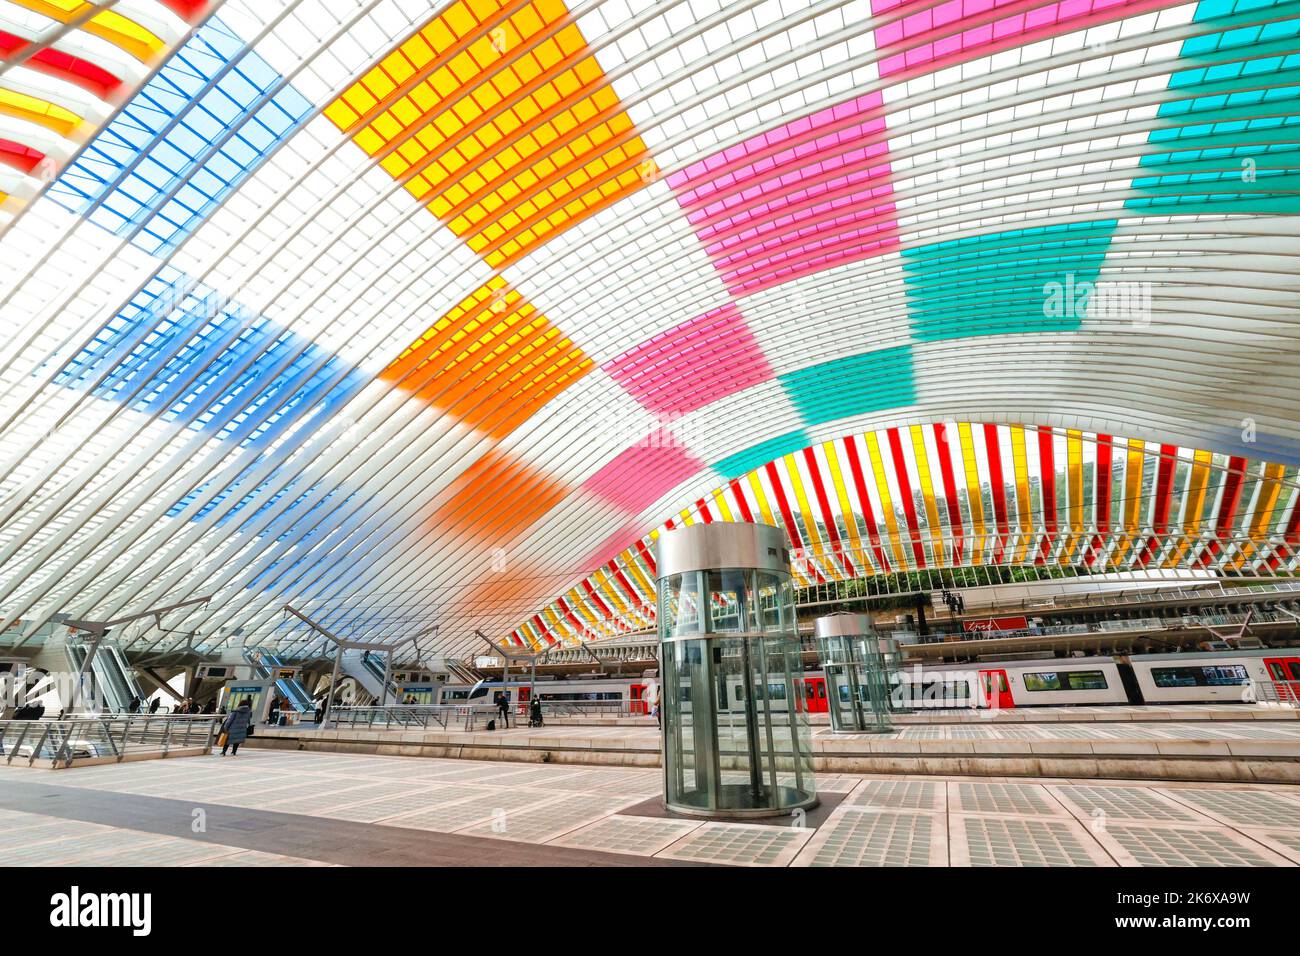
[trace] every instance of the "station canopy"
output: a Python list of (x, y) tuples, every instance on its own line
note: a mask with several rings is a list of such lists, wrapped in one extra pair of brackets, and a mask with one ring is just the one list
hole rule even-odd
[(653, 624), (654, 535), (690, 521), (764, 520), (786, 528), (801, 585), (947, 567), (1290, 574), (1297, 564), (1300, 367), (1300, 3), (1280, 0), (643, 0), (456, 0), (224, 0), (0, 0), (0, 645), (30, 639), (70, 618), (107, 620), (204, 596), (210, 601), (167, 618), (204, 648), (301, 646), (308, 633), (286, 604), (353, 641), (419, 637), (427, 653), (460, 656), (481, 648), (474, 631), (529, 647), (614, 636)]

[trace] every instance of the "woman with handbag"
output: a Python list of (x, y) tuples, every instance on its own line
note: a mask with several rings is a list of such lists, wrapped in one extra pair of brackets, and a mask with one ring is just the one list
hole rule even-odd
[(232, 750), (232, 755), (237, 756), (239, 746), (247, 738), (251, 723), (251, 699), (245, 698), (236, 709), (230, 712), (222, 723), (221, 730), (224, 740), (222, 744), (221, 755), (225, 756), (228, 748)]

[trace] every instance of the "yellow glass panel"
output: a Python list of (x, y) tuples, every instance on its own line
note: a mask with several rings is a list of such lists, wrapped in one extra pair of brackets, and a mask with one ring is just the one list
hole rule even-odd
[[(562, 230), (644, 185), (634, 166), (647, 152), (594, 57), (586, 54), (586, 40), (562, 3), (535, 4), (497, 22), (505, 6), (488, 0), (458, 0), (418, 34), (387, 54), (365, 80), (340, 95), (347, 108), (327, 107), (326, 116), (346, 131), (395, 87), (423, 75), (406, 95), (352, 134), (358, 143), (425, 205), (492, 265), (506, 265)], [(564, 22), (554, 37), (544, 33)], [(524, 54), (524, 43), (536, 44)]]
[(64, 108), (45, 100), (0, 87), (0, 112), (14, 117), (32, 122), (66, 136), (81, 123), (81, 117)]
[[(165, 46), (164, 41), (140, 24), (112, 10), (103, 10), (81, 23), (80, 29), (107, 41), (142, 61), (148, 61)], [(92, 9), (92, 5), (79, 0), (13, 0), (17, 5), (63, 23), (68, 23), (82, 16)]]

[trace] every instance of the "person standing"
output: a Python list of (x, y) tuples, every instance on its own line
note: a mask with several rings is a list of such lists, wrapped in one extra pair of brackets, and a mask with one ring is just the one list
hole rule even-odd
[(505, 729), (509, 729), (509, 718), (510, 702), (508, 692), (502, 690), (497, 699), (497, 710)]
[(249, 727), (252, 721), (251, 699), (245, 698), (234, 710), (230, 712), (222, 723), (221, 730), (227, 736), (220, 755), (225, 756), (228, 749), (232, 749), (232, 755), (237, 756), (239, 746), (246, 739)]

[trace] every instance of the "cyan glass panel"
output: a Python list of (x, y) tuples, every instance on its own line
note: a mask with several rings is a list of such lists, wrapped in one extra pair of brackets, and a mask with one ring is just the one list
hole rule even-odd
[(796, 430), (760, 443), (723, 459), (713, 465), (713, 469), (729, 480), (740, 477), (786, 454), (803, 449), (812, 443), (803, 430)]
[(1095, 281), (1117, 223), (1112, 220), (1021, 229), (941, 242), (903, 251), (902, 256), (907, 284), (913, 338), (925, 341), (971, 336), (1044, 331), (1067, 331), (1079, 328), (1085, 309), (1071, 307), (1075, 300), (1052, 291), (1082, 290)]
[(916, 398), (910, 345), (853, 355), (827, 362), (780, 376), (779, 380), (806, 424), (813, 425), (913, 403)]
[[(1133, 180), (1133, 188), (1145, 195), (1129, 200), (1127, 208), (1159, 214), (1286, 214), (1300, 212), (1300, 136), (1300, 52), (1296, 52), (1300, 29), (1300, 2), (1271, 0), (1207, 0), (1198, 5), (1195, 22), (1223, 26), (1222, 30), (1185, 41), (1179, 55), (1188, 67), (1172, 74), (1168, 88), (1180, 98), (1163, 103), (1157, 113), (1159, 125), (1149, 133), (1148, 141), (1163, 148), (1141, 157), (1142, 174)], [(1241, 20), (1262, 9), (1276, 14), (1294, 11), (1298, 15), (1269, 24), (1239, 25)]]

